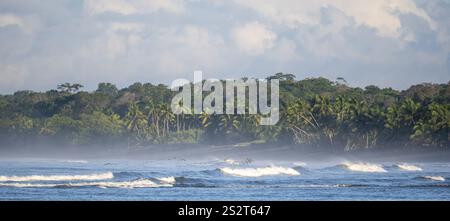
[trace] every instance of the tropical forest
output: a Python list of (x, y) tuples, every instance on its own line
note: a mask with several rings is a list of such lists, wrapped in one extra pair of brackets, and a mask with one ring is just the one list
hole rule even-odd
[(277, 124), (270, 126), (259, 125), (260, 115), (238, 114), (175, 114), (171, 111), (170, 104), (175, 92), (164, 84), (136, 83), (121, 89), (110, 83), (100, 83), (95, 91), (83, 91), (83, 85), (75, 83), (64, 83), (44, 92), (37, 92), (25, 90), (0, 96), (0, 149), (13, 148), (18, 146), (51, 145), (85, 147), (103, 145), (109, 145), (127, 148), (136, 148), (154, 145), (187, 144), (196, 144), (269, 145), (279, 144), (315, 148), (326, 148), (345, 151), (378, 148), (407, 148), (412, 146), (423, 148), (433, 147), (440, 148), (450, 148), (450, 82), (445, 84), (424, 83), (411, 86), (404, 90), (398, 90), (370, 85), (363, 88), (349, 86), (345, 79), (310, 78), (298, 80), (291, 74), (278, 73), (267, 78), (278, 79), (280, 83), (280, 119)]

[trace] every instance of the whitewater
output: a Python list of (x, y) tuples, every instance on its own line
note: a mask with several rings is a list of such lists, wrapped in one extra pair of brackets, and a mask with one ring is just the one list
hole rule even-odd
[(80, 175), (40, 175), (18, 176), (0, 176), (0, 182), (9, 181), (23, 182), (24, 181), (61, 181), (82, 180), (97, 180), (112, 179), (114, 176), (112, 172), (109, 172), (105, 173), (94, 174)]
[(305, 162), (301, 160), (285, 161), (262, 161), (246, 158), (216, 158), (201, 161), (171, 160), (164, 159), (151, 161), (143, 160), (86, 160), (81, 163), (72, 163), (65, 161), (25, 160), (17, 161), (0, 161), (0, 200), (381, 200), (450, 200), (450, 181), (450, 163), (373, 162), (344, 160), (332, 163), (323, 163)]
[(414, 165), (410, 165), (405, 163), (400, 163), (402, 164), (398, 164), (396, 165), (399, 169), (407, 171), (422, 171), (422, 168), (419, 167)]
[(424, 180), (425, 179), (436, 181), (439, 181), (444, 182), (445, 180), (445, 178), (441, 176), (423, 176)]
[(71, 183), (53, 184), (31, 183), (0, 183), (0, 186), (12, 187), (31, 188), (47, 188), (58, 187), (62, 188), (67, 187), (67, 188), (74, 187), (89, 187), (112, 188), (144, 188), (167, 187), (172, 187), (172, 185), (165, 183), (159, 184), (147, 179), (140, 180), (129, 181), (117, 182), (91, 182)]
[(377, 164), (367, 163), (358, 162), (358, 163), (345, 162), (341, 164), (343, 167), (351, 171), (363, 172), (374, 173), (383, 173), (387, 172), (382, 166)]
[(268, 176), (281, 175), (289, 175), (293, 176), (300, 175), (300, 173), (294, 169), (290, 168), (275, 166), (267, 166), (269, 167), (253, 168), (231, 168), (227, 167), (223, 168), (220, 168), (220, 171), (226, 174), (233, 175), (233, 176), (252, 177)]

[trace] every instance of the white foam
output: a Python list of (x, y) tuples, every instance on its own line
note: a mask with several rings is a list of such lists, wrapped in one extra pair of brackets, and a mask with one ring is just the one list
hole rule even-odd
[(280, 167), (274, 166), (268, 166), (270, 167), (254, 168), (232, 168), (226, 167), (224, 168), (220, 168), (220, 171), (226, 174), (233, 175), (233, 176), (250, 177), (270, 176), (275, 175), (299, 175), (301, 174), (297, 171), (291, 168)]
[(305, 167), (307, 164), (304, 162), (293, 162), (293, 165), (296, 166)]
[(141, 179), (139, 180), (128, 181), (116, 182), (83, 182), (79, 183), (57, 184), (52, 184), (30, 183), (0, 183), (0, 186), (7, 187), (31, 188), (43, 188), (64, 187), (87, 187), (92, 186), (102, 188), (145, 188), (168, 187), (173, 186), (169, 184), (159, 184), (155, 183), (150, 180), (146, 179)]
[(64, 181), (85, 180), (100, 180), (111, 179), (114, 177), (112, 172), (109, 172), (105, 173), (98, 174), (80, 175), (41, 175), (19, 176), (0, 176), (0, 181), (3, 182), (16, 182), (37, 181)]
[(175, 184), (176, 180), (175, 177), (172, 176), (170, 177), (157, 178), (157, 180), (161, 181), (162, 183), (171, 184)]
[(376, 164), (364, 163), (354, 163), (347, 162), (340, 164), (345, 168), (352, 171), (364, 172), (377, 173), (388, 172), (381, 166)]
[(89, 162), (85, 160), (67, 160), (62, 162), (73, 163), (86, 164)]
[(226, 158), (225, 163), (232, 165), (238, 165), (238, 162), (234, 161), (236, 160), (231, 159), (227, 159)]
[(48, 188), (55, 187), (59, 184), (48, 184), (30, 183), (0, 183), (0, 186), (3, 187), (18, 187), (23, 188), (27, 187), (32, 188), (37, 188), (39, 187), (44, 188)]
[(403, 163), (402, 164), (398, 164), (396, 165), (399, 169), (407, 171), (422, 171), (422, 168), (419, 167), (414, 165), (411, 165)]
[(441, 182), (445, 181), (445, 178), (441, 176), (423, 176), (424, 179), (427, 179), (435, 181), (441, 181)]
[(150, 180), (146, 179), (142, 179), (138, 180), (129, 181), (117, 182), (105, 182), (83, 183), (71, 184), (71, 186), (97, 186), (103, 188), (145, 188), (166, 187), (170, 187), (173, 185), (167, 184), (159, 184), (155, 183)]

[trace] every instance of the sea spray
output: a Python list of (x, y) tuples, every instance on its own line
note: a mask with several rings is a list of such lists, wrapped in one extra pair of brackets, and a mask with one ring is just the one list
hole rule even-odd
[(307, 165), (307, 163), (303, 162), (293, 162), (293, 165), (299, 167), (306, 167)]
[(376, 164), (364, 163), (355, 163), (345, 162), (340, 165), (347, 169), (353, 171), (362, 172), (375, 173), (379, 173), (388, 172), (381, 166)]
[(88, 187), (111, 188), (125, 188), (129, 189), (136, 188), (145, 188), (168, 187), (172, 187), (172, 185), (163, 183), (159, 184), (152, 181), (148, 179), (141, 179), (137, 180), (130, 181), (112, 182), (86, 182), (76, 183), (54, 184), (30, 183), (0, 183), (0, 187), (8, 187), (31, 188), (52, 188), (57, 187), (61, 188), (82, 187)]
[(64, 160), (60, 162), (67, 163), (75, 163), (82, 164), (86, 164), (89, 162), (85, 160)]
[(411, 165), (405, 163), (399, 164), (398, 164), (395, 166), (402, 170), (409, 171), (422, 171), (422, 168), (419, 167), (414, 165)]
[(439, 181), (444, 182), (445, 180), (445, 178), (441, 176), (424, 176), (421, 178), (434, 181)]
[(86, 180), (100, 180), (111, 179), (114, 177), (112, 172), (107, 172), (105, 173), (94, 174), (82, 175), (40, 175), (18, 176), (0, 176), (0, 182), (16, 182), (37, 181), (65, 181)]
[(263, 176), (284, 175), (292, 175), (290, 176), (300, 175), (300, 174), (297, 170), (290, 168), (274, 166), (268, 166), (270, 167), (252, 168), (228, 168), (230, 167), (220, 168), (220, 172), (234, 176), (247, 177), (258, 177)]
[(155, 178), (158, 180), (162, 183), (171, 184), (175, 184), (176, 180), (175, 177), (171, 176), (169, 177)]

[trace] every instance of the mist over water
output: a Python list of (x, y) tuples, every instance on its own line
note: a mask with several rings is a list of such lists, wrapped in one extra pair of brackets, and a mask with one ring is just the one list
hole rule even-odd
[(175, 0), (131, 1), (117, 0), (49, 1), (39, 6), (28, 1), (3, 1), (0, 7), (0, 200), (323, 200), (450, 200), (450, 0), (428, 1), (421, 0), (373, 1), (368, 3), (354, 0), (287, 1), (185, 1)]
[(48, 153), (9, 156), (3, 155), (0, 161), (0, 200), (450, 200), (450, 163), (446, 161), (447, 152), (438, 152), (426, 155), (412, 151), (401, 154), (392, 152), (372, 151), (353, 153), (336, 153), (317, 151), (302, 151), (294, 147), (276, 147), (266, 146), (248, 147), (194, 145), (190, 146), (157, 146), (117, 153), (106, 152), (102, 154), (98, 152), (73, 154), (56, 153), (52, 154)]

